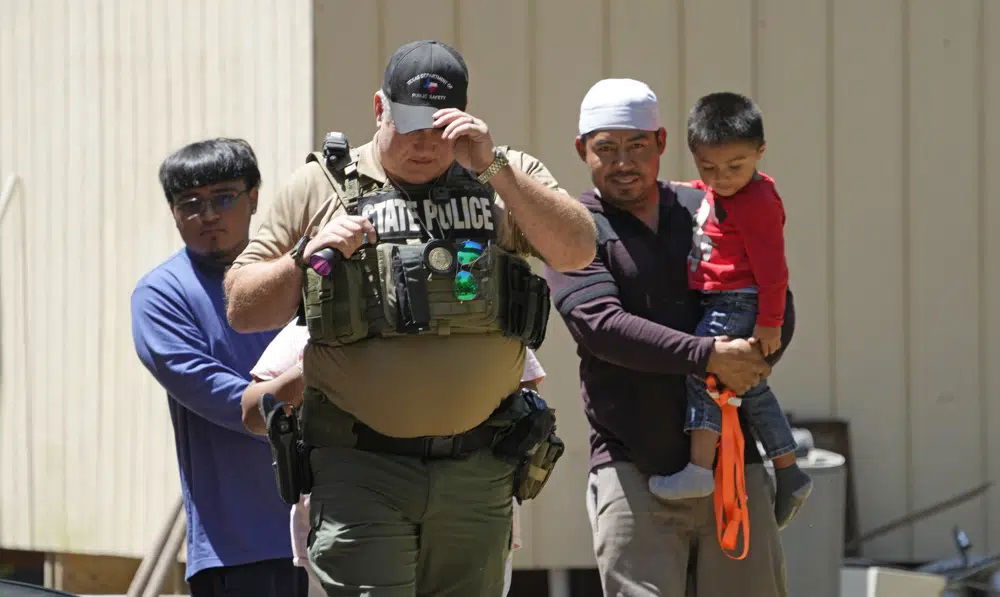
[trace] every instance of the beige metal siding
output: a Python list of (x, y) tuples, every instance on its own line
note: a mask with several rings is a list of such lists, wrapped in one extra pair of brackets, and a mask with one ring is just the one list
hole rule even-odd
[(17, 172), (22, 182), (0, 227), (0, 325), (2, 329), (2, 390), (0, 400), (0, 545), (7, 547), (136, 555), (146, 548), (178, 489), (173, 439), (164, 393), (135, 358), (130, 335), (129, 295), (138, 278), (181, 246), (156, 177), (160, 160), (184, 143), (211, 136), (241, 136), (255, 145), (262, 168), (264, 206), (279, 181), (287, 177), (311, 146), (311, 4), (307, 1), (206, 2), (18, 0), (0, 3), (0, 178)]
[[(990, 479), (1000, 480), (1000, 445), (992, 431), (1000, 422), (1000, 405), (987, 391), (1000, 385), (997, 350), (989, 340), (1000, 334), (999, 243), (993, 238), (1000, 211), (986, 193), (1000, 182), (990, 165), (1000, 159), (1000, 76), (993, 66), (1000, 58), (1000, 7), (989, 1), (869, 0), (557, 0), (408, 2), (388, 0), (365, 3), (317, 1), (317, 47), (336, 46), (338, 51), (317, 53), (316, 133), (343, 128), (359, 144), (372, 134), (371, 92), (378, 86), (386, 58), (397, 45), (416, 38), (435, 37), (457, 44), (471, 66), (471, 109), (490, 123), (498, 142), (518, 145), (540, 157), (574, 194), (587, 186), (587, 176), (572, 147), (579, 102), (589, 85), (605, 76), (632, 76), (649, 82), (658, 94), (669, 136), (662, 174), (685, 179), (695, 174), (687, 152), (683, 124), (688, 107), (702, 93), (726, 89), (752, 93), (764, 110), (769, 147), (764, 169), (776, 177), (786, 203), (788, 252), (800, 320), (794, 348), (775, 373), (773, 383), (786, 409), (801, 417), (836, 416), (850, 420), (862, 531)], [(557, 406), (569, 450), (546, 494), (529, 508), (523, 565), (579, 565), (589, 560), (589, 533), (583, 509), (587, 440), (579, 400), (574, 346), (558, 322), (540, 355), (549, 374), (545, 392)], [(956, 523), (966, 528), (978, 545), (1000, 548), (1000, 497), (993, 495), (869, 544), (868, 555), (905, 559), (944, 555), (952, 549), (946, 532)]]
[[(1000, 69), (996, 68), (1000, 61), (1000, 37), (995, 33), (1000, 26), (1000, 4), (985, 1), (984, 12), (979, 19), (978, 35), (984, 51), (979, 58), (979, 74), (982, 94), (978, 108), (983, 121), (979, 129), (978, 160), (977, 164), (980, 183), (979, 222), (978, 231), (982, 246), (979, 256), (979, 268), (983, 275), (980, 295), (979, 312), (982, 316), (980, 331), (980, 376), (985, 408), (981, 419), (984, 429), (985, 476), (995, 482), (1000, 480), (1000, 416), (1000, 401), (995, 393), (1000, 386), (1000, 351), (995, 340), (1000, 337), (1000, 272), (1000, 235), (995, 234), (1000, 227), (1000, 205), (993, 190), (1000, 188), (1000, 169), (994, 166), (1000, 162), (1000, 97)], [(991, 549), (1000, 548), (1000, 492), (994, 487), (986, 506), (986, 515)]]
[[(946, 497), (956, 489), (982, 482), (985, 458), (985, 388), (981, 388), (980, 329), (983, 312), (980, 308), (981, 286), (986, 280), (978, 258), (984, 246), (979, 226), (980, 202), (985, 200), (978, 168), (978, 136), (981, 123), (978, 22), (983, 8), (980, 3), (962, 2), (950, 5), (924, 0), (908, 6), (909, 51), (908, 78), (909, 200), (904, 213), (909, 229), (903, 233), (909, 256), (910, 412), (911, 505), (923, 506)], [(952, 528), (950, 517), (976, 528), (972, 539), (983, 543), (986, 511), (983, 499), (959, 507), (953, 516), (939, 518), (914, 526), (914, 552), (919, 556), (933, 551)]]

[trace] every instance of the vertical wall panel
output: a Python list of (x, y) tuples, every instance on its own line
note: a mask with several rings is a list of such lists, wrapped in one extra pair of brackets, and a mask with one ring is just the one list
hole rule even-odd
[[(114, 269), (103, 284), (99, 284), (100, 309), (96, 312), (100, 322), (100, 357), (96, 365), (100, 371), (101, 394), (96, 406), (99, 414), (96, 439), (101, 466), (98, 475), (99, 485), (106, 487), (119, 487), (124, 481), (121, 473), (122, 441), (123, 434), (115, 432), (114, 419), (121, 414), (116, 407), (115, 400), (118, 360), (128, 355), (119, 351), (114, 339), (115, 308), (109, 304), (116, 292), (111, 288)], [(118, 150), (113, 129), (118, 105), (115, 91), (121, 83), (115, 58), (118, 50), (114, 3), (108, 2), (96, 7), (99, 34), (92, 43), (98, 48), (99, 86), (94, 90), (95, 96), (79, 99), (97, 104), (96, 119), (99, 127), (93, 145), (100, 156), (114, 156)], [(87, 165), (99, 171), (98, 182), (91, 195), (101, 219), (95, 224), (100, 234), (96, 254), (101, 263), (111, 263), (115, 252), (110, 231), (121, 229), (116, 224), (119, 212), (115, 207), (114, 197), (109, 196), (109, 190), (115, 188), (115, 159), (100, 159)], [(119, 533), (117, 525), (108, 525), (100, 537), (104, 545), (115, 545)], [(113, 514), (113, 505), (106, 502), (99, 505), (99, 514), (105, 520), (122, 519), (122, 513)]]
[(606, 51), (610, 56), (608, 72), (604, 76), (633, 78), (646, 82), (657, 95), (662, 122), (668, 133), (667, 146), (661, 160), (660, 178), (679, 180), (685, 164), (691, 162), (686, 142), (685, 122), (688, 106), (682, 97), (684, 37), (681, 21), (680, 0), (674, 0), (652, 3), (641, 3), (618, 0), (610, 2), (609, 20), (607, 24), (609, 45)]
[[(604, 76), (602, 65), (604, 55), (602, 41), (604, 34), (602, 3), (598, 0), (588, 0), (580, 2), (556, 1), (536, 1), (534, 9), (534, 42), (533, 119), (533, 149), (567, 190), (575, 195), (590, 186), (589, 176), (575, 151), (572, 141), (577, 133), (580, 101), (589, 87)], [(572, 19), (563, 18), (568, 11), (576, 16)]]
[(372, 94), (381, 86), (384, 64), (380, 64), (380, 41), (377, 2), (360, 3), (348, 0), (318, 1), (314, 3), (314, 42), (316, 50), (316, 60), (313, 73), (315, 118), (316, 128), (313, 133), (314, 147), (320, 147), (325, 133), (334, 130), (345, 132), (353, 145), (358, 146), (370, 140), (374, 129)]
[[(971, 487), (982, 480), (981, 395), (979, 379), (978, 254), (982, 247), (978, 235), (979, 200), (977, 142), (978, 120), (977, 81), (977, 3), (969, 2), (943, 4), (927, 0), (914, 0), (910, 8), (909, 94), (910, 160), (909, 232), (910, 270), (910, 386), (911, 456), (916, 472), (911, 480), (912, 502), (915, 507), (927, 506)], [(914, 554), (917, 558), (938, 557), (951, 552), (948, 537), (954, 523), (965, 527), (975, 545), (984, 542), (984, 502), (977, 500), (915, 526)]]
[(405, 0), (379, 0), (382, 32), (381, 67), (377, 72), (381, 75), (387, 60), (398, 47), (409, 42), (425, 39), (436, 39), (452, 45), (456, 44), (455, 0), (423, 0), (418, 3)]
[[(35, 535), (65, 528), (66, 522), (64, 479), (67, 465), (63, 459), (64, 417), (58, 416), (38, 426), (41, 433), (33, 433), (40, 467), (34, 471), (38, 513), (45, 509), (50, 515), (35, 520)], [(32, 27), (41, 34), (31, 37), (31, 83), (34, 87), (33, 106), (43, 105), (53, 99), (59, 101), (60, 80), (65, 73), (59, 61), (66, 50), (53, 38), (63, 33), (57, 29), (58, 17), (52, 13), (58, 10), (52, 0), (48, 0), (32, 5)], [(59, 332), (62, 322), (62, 311), (56, 304), (45, 312), (31, 309), (29, 319), (31, 344), (44, 346), (44, 354), (33, 354), (28, 371), (37, 381), (33, 403), (43, 413), (53, 413), (61, 409), (58, 391), (62, 390), (56, 376), (50, 374), (48, 359), (65, 363), (62, 356), (64, 341)], [(29, 196), (38, 198), (29, 202), (39, 209), (28, 220), (30, 245), (38, 255), (56, 248), (63, 243), (54, 234), (65, 214), (55, 212), (59, 207), (54, 198), (59, 191), (57, 177), (48, 176), (29, 180)], [(57, 130), (55, 122), (64, 120), (63, 116), (35, 109), (30, 117), (31, 133), (38, 140), (33, 146), (40, 151), (45, 145), (40, 140), (53, 138)], [(47, 301), (47, 289), (33, 275), (29, 279), (29, 299), (32, 306)]]
[[(94, 450), (88, 449), (83, 434), (67, 433), (63, 445), (66, 473), (62, 479), (65, 495), (81, 494), (90, 495), (97, 493), (92, 464), (95, 455)], [(84, 97), (85, 71), (89, 66), (85, 55), (87, 44), (83, 37), (86, 33), (86, 22), (78, 12), (81, 7), (70, 4), (64, 7), (63, 30), (60, 34), (64, 36), (68, 55), (81, 55), (80, 68), (67, 71), (67, 97)], [(87, 407), (96, 401), (96, 387), (91, 379), (88, 384), (85, 361), (65, 354), (61, 369), (63, 375), (81, 385), (83, 390), (76, 399), (65, 403), (66, 416), (63, 421), (72, 421), (72, 425), (86, 426), (93, 423), (93, 409)], [(95, 541), (95, 516), (91, 513), (72, 510), (67, 511), (66, 534), (90, 543)], [(87, 173), (79, 159), (71, 159), (66, 162), (58, 196), (66, 197), (79, 185), (85, 186)], [(93, 255), (85, 251), (88, 226), (65, 227), (66, 248), (62, 254), (79, 256)], [(88, 293), (84, 267), (71, 267), (64, 271), (65, 283), (80, 303), (86, 303)], [(68, 115), (65, 131), (66, 139), (83, 139), (88, 120), (81, 118), (82, 106), (70, 105), (66, 111)], [(73, 317), (72, 301), (63, 301), (58, 310), (67, 314), (63, 332), (67, 337), (85, 337), (86, 318)], [(79, 201), (63, 203), (67, 221), (84, 222), (93, 207)]]
[[(26, 376), (21, 374), (27, 367), (25, 341), (28, 327), (23, 316), (26, 301), (25, 226), (24, 183), (16, 187), (0, 225), (0, 342), (0, 421), (20, 421), (18, 425), (0, 432), (0, 449), (6, 457), (0, 459), (0, 480), (18, 479), (24, 482), (15, 484), (4, 480), (0, 486), (3, 498), (0, 514), (0, 533), (24, 543), (30, 542), (32, 535), (33, 487), (30, 481), (34, 461), (28, 422), (22, 405), (2, 397), (27, 395)], [(5, 88), (20, 89), (28, 83), (24, 48), (28, 41), (27, 30), (17, 28), (26, 25), (30, 18), (26, 5), (1, 4), (0, 9), (0, 22), (13, 24), (14, 30), (9, 26), (0, 26), (0, 80)], [(0, 118), (0, 185), (6, 185), (9, 175), (22, 174), (8, 156), (21, 144), (27, 131), (24, 123), (16, 119)], [(0, 94), (0, 115), (19, 113), (27, 102), (24, 93), (5, 92)]]
[[(7, 209), (6, 214), (0, 210), (0, 272), (6, 272), (6, 276), (0, 277), (0, 398), (7, 391), (17, 392), (19, 388), (14, 385), (20, 381), (20, 376), (15, 376), (16, 356), (20, 351), (14, 351), (21, 336), (14, 329), (15, 320), (13, 316), (17, 312), (19, 291), (17, 284), (18, 264), (15, 256), (19, 255), (17, 244), (20, 240), (19, 227), (11, 223), (19, 214), (12, 209)], [(13, 38), (13, 33), (3, 29), (0, 38), (0, 81), (7, 82), (5, 86), (15, 81)], [(0, 509), (0, 535), (15, 536), (23, 533), (14, 527), (18, 519), (12, 515), (11, 508), (17, 499), (13, 492), (7, 491), (9, 508)], [(24, 458), (2, 458), (0, 462), (0, 479), (23, 478)], [(9, 155), (15, 134), (13, 122), (5, 118), (0, 118), (0, 155)], [(0, 435), (0, 453), (12, 455), (23, 437), (12, 433)], [(14, 112), (14, 94), (0, 92), (0, 115)], [(11, 403), (0, 400), (0, 420), (6, 420), (16, 415)], [(8, 178), (14, 174), (9, 165), (0, 160), (0, 189), (7, 183)], [(0, 4), (0, 19), (10, 22), (15, 20), (13, 6)], [(16, 209), (19, 202), (11, 206)]]
[(484, 119), (489, 124), (494, 141), (527, 151), (532, 135), (530, 128), (530, 113), (533, 100), (531, 93), (531, 47), (529, 42), (534, 25), (529, 23), (529, 0), (517, 0), (500, 4), (490, 0), (462, 0), (456, 3), (458, 10), (458, 38), (456, 42), (470, 70), (469, 112)]
[[(872, 4), (863, 0), (833, 3), (834, 110), (833, 200), (834, 300), (836, 361), (837, 415), (851, 422), (853, 462), (849, 464), (860, 503), (859, 514), (862, 533), (897, 517), (908, 505), (908, 443), (904, 320), (906, 295), (904, 288), (904, 190), (900, 183), (906, 170), (901, 147), (905, 115), (899, 110), (903, 102), (903, 10), (901, 0)], [(865, 546), (865, 555), (898, 559), (908, 552), (912, 537), (911, 529), (904, 528)], [(808, 230), (807, 222), (790, 224)]]
[(980, 312), (984, 317), (980, 330), (981, 361), (986, 409), (984, 443), (982, 448), (986, 461), (986, 475), (995, 485), (988, 495), (986, 512), (989, 552), (1000, 551), (1000, 490), (996, 489), (1000, 481), (1000, 435), (996, 430), (1000, 429), (1000, 401), (996, 393), (1000, 385), (1000, 352), (995, 341), (1000, 335), (1000, 315), (997, 308), (1000, 302), (1000, 238), (995, 232), (1000, 229), (1000, 204), (992, 191), (1000, 187), (1000, 170), (994, 165), (1000, 163), (1000, 72), (996, 67), (1000, 60), (1000, 5), (986, 0), (979, 33), (985, 34), (978, 72), (983, 88), (980, 109), (985, 121), (981, 129), (982, 143), (979, 166), (981, 186), (979, 190), (981, 247), (979, 272), (982, 277), (983, 290), (980, 295)]
[[(708, 93), (719, 91), (733, 91), (752, 95), (755, 86), (756, 60), (756, 34), (752, 22), (759, 0), (735, 2), (728, 0), (698, 0), (682, 2), (683, 21), (684, 55), (683, 75), (684, 79), (684, 103), (686, 111), (700, 97)], [(683, 162), (684, 179), (697, 178), (697, 172), (690, 159)]]
[(759, 3), (757, 27), (759, 31), (759, 65), (756, 100), (763, 112), (765, 136), (768, 141), (763, 170), (774, 177), (783, 200), (787, 219), (785, 235), (791, 287), (794, 291), (798, 317), (793, 348), (774, 373), (774, 387), (785, 410), (801, 416), (827, 416), (834, 412), (830, 375), (832, 331), (830, 317), (832, 291), (829, 270), (831, 220), (828, 214), (832, 198), (827, 173), (831, 137), (828, 128), (827, 0), (809, 0), (791, 4), (778, 0), (764, 0)]
[(184, 143), (220, 135), (245, 137), (255, 145), (265, 183), (263, 201), (312, 147), (310, 2), (241, 4), (233, 1), (215, 8), (199, 2), (20, 0), (0, 4), (0, 177), (17, 172), (24, 182), (0, 226), (0, 375), (0, 450), (0, 545), (7, 548), (137, 554), (146, 550), (178, 488), (173, 439), (165, 395), (137, 361), (131, 342), (129, 298), (138, 278), (181, 246), (156, 176), (161, 159)]

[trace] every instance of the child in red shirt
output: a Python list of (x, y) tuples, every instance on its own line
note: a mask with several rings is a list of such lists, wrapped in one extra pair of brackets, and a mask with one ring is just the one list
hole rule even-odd
[[(760, 109), (749, 99), (736, 93), (713, 93), (698, 100), (688, 119), (688, 142), (701, 178), (694, 186), (707, 192), (694, 215), (694, 242), (689, 260), (689, 286), (702, 292), (706, 311), (695, 333), (700, 336), (754, 337), (766, 357), (778, 351), (788, 283), (783, 239), (784, 211), (773, 179), (757, 170), (757, 165), (766, 150)], [(765, 379), (743, 395), (742, 405), (753, 430), (775, 467), (777, 482), (775, 513), (780, 528), (788, 524), (812, 490), (812, 480), (798, 468), (794, 451), (796, 446), (789, 424)], [(703, 378), (689, 375), (687, 431), (691, 433), (691, 463), (674, 475), (650, 477), (650, 490), (660, 498), (669, 500), (708, 496), (715, 489), (712, 468), (721, 425), (721, 411), (708, 395)]]

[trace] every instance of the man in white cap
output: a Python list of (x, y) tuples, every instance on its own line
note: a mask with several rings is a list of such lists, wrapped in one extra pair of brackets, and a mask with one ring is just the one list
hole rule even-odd
[[(587, 498), (597, 561), (605, 594), (633, 597), (736, 594), (767, 597), (786, 595), (783, 560), (765, 472), (758, 452), (748, 449), (746, 475), (752, 534), (749, 555), (742, 561), (729, 560), (717, 544), (712, 497), (660, 502), (647, 490), (649, 475), (675, 473), (688, 463), (689, 440), (683, 431), (686, 401), (685, 375), (712, 373), (740, 394), (770, 372), (758, 349), (747, 341), (692, 336), (702, 313), (698, 294), (687, 287), (686, 263), (692, 244), (692, 219), (688, 206), (699, 204), (703, 192), (657, 180), (660, 159), (668, 136), (660, 121), (656, 96), (643, 82), (627, 79), (605, 79), (595, 84), (582, 101), (576, 149), (590, 169), (594, 187), (580, 198), (594, 216), (598, 231), (597, 258), (585, 269), (564, 273), (546, 270), (556, 306), (579, 345), (581, 388), (591, 432), (591, 467)], [(790, 299), (781, 345), (786, 348), (795, 324)]]

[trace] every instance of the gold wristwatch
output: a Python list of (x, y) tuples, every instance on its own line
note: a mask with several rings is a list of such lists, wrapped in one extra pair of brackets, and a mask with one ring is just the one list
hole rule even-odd
[(490, 179), (497, 174), (500, 170), (509, 165), (509, 162), (504, 151), (498, 148), (494, 148), (494, 153), (495, 157), (491, 164), (481, 173), (477, 177), (477, 181), (482, 184), (487, 184)]

